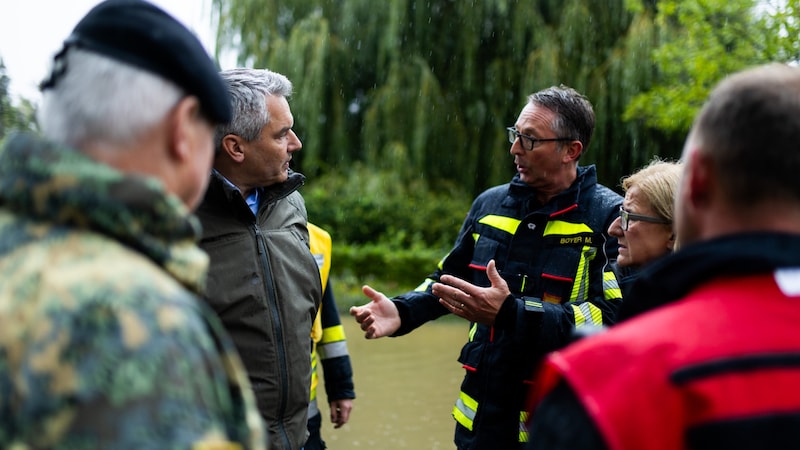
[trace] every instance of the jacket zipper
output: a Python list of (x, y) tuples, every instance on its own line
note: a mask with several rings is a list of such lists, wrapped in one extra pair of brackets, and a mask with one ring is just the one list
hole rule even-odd
[[(286, 360), (285, 346), (283, 341), (282, 324), (277, 304), (268, 251), (264, 238), (257, 224), (254, 222), (253, 227), (258, 250), (264, 270), (264, 286), (268, 297), (266, 300), (273, 319), (273, 331), (275, 336), (277, 351), (280, 367), (279, 374), (283, 388), (280, 393), (279, 408), (279, 417), (283, 420), (286, 410), (288, 378), (288, 370)], [(290, 441), (284, 425), (284, 421), (279, 419), (279, 426), (281, 435), (284, 439), (286, 448), (291, 448)]]

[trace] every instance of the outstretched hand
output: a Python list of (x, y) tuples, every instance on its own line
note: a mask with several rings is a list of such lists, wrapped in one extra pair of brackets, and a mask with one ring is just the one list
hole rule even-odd
[(375, 290), (367, 285), (363, 285), (362, 292), (372, 300), (365, 305), (351, 307), (349, 312), (356, 320), (361, 325), (361, 329), (365, 332), (365, 338), (372, 339), (383, 337), (391, 335), (399, 329), (401, 322), (397, 308), (394, 303), (383, 294)]
[(496, 317), (502, 305), (510, 293), (507, 283), (500, 275), (496, 268), (495, 260), (490, 260), (487, 266), (487, 275), (491, 284), (491, 287), (480, 287), (459, 278), (448, 275), (442, 275), (439, 282), (433, 284), (432, 289), (433, 294), (439, 297), (439, 302), (452, 313), (468, 320), (487, 325), (493, 325)]

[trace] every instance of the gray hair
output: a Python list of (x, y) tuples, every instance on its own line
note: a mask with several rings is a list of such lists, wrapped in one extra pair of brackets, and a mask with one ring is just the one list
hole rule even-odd
[(72, 48), (65, 55), (66, 71), (55, 86), (43, 92), (42, 105), (38, 113), (39, 124), (45, 137), (59, 143), (79, 148), (89, 142), (104, 142), (116, 146), (133, 144), (138, 137), (161, 121), (185, 94), (178, 86), (156, 75), (110, 58), (83, 50)]
[(220, 72), (220, 75), (227, 84), (232, 100), (233, 117), (230, 123), (221, 125), (216, 128), (215, 140), (218, 150), (221, 150), (221, 142), (223, 137), (229, 134), (233, 134), (239, 136), (247, 141), (252, 141), (258, 138), (263, 127), (269, 123), (270, 117), (266, 105), (266, 97), (271, 96), (289, 97), (292, 93), (292, 83), (283, 75), (264, 69), (254, 69), (238, 68)]
[(555, 113), (556, 117), (550, 128), (559, 136), (579, 140), (583, 145), (583, 152), (587, 149), (592, 137), (595, 125), (595, 116), (592, 105), (586, 97), (575, 90), (564, 85), (548, 87), (532, 94), (528, 98), (529, 102), (547, 109)]

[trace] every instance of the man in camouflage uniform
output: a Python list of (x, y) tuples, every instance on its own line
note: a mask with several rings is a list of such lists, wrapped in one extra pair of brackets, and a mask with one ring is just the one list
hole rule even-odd
[(200, 302), (209, 258), (195, 245), (201, 229), (191, 212), (204, 193), (212, 160), (214, 125), (230, 119), (230, 98), (213, 62), (194, 36), (176, 20), (154, 6), (139, 0), (110, 0), (95, 7), (77, 26), (55, 58), (51, 76), (44, 83), (40, 123), (48, 142), (23, 134), (11, 137), (0, 153), (0, 448), (117, 449), (265, 449), (264, 431), (242, 365), (220, 323)]

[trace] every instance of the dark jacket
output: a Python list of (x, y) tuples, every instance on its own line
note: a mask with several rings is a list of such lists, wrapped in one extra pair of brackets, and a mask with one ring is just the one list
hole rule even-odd
[(306, 439), (306, 425), (311, 373), (309, 335), (322, 294), (319, 272), (309, 249), (306, 208), (301, 195), (297, 190), (303, 184), (304, 176), (292, 172), (286, 182), (263, 188), (257, 215), (253, 215), (239, 191), (214, 171), (205, 197), (197, 212), (203, 226), (203, 235), (200, 246), (210, 254), (211, 261), (208, 279), (208, 302), (217, 313), (233, 339), (247, 370), (263, 418), (267, 422), (271, 448), (296, 450), (302, 447)]
[[(755, 233), (730, 236), (688, 246), (642, 270), (630, 294), (638, 308), (626, 311), (625, 321), (598, 338), (586, 340), (554, 357), (568, 361), (581, 362), (577, 358), (606, 353), (618, 357), (607, 370), (579, 369), (579, 364), (569, 365), (574, 375), (557, 375), (563, 371), (548, 364), (545, 372), (555, 374), (551, 382), (557, 386), (539, 402), (532, 421), (530, 449), (599, 450), (610, 448), (595, 422), (600, 417), (618, 427), (616, 432), (605, 426), (607, 436), (651, 431), (643, 428), (642, 418), (650, 418), (649, 423), (669, 424), (671, 432), (655, 426), (650, 444), (670, 442), (669, 448), (736, 449), (782, 448), (800, 439), (800, 397), (794, 395), (800, 356), (796, 327), (800, 314), (797, 305), (800, 263), (800, 237), (793, 235)], [(570, 384), (589, 377), (596, 379), (598, 373), (624, 387), (626, 395), (616, 397), (613, 413), (600, 398), (611, 383), (598, 380), (577, 390)], [(780, 291), (774, 287), (782, 277), (789, 290)], [(618, 448), (644, 448), (639, 445), (625, 447), (617, 437)], [(584, 404), (591, 397), (592, 418)], [(644, 406), (632, 404), (641, 398), (650, 403)], [(637, 394), (623, 386), (640, 388), (644, 391)], [(622, 422), (613, 418), (621, 413), (628, 417)], [(781, 387), (781, 380), (789, 380), (789, 387)], [(673, 392), (677, 403), (663, 392)], [(658, 385), (648, 390), (644, 385)]]
[[(627, 300), (629, 298), (632, 287), (639, 275), (640, 269), (631, 267), (622, 267), (618, 265), (617, 261), (615, 261), (610, 264), (616, 276), (622, 295), (623, 300)], [(625, 302), (621, 305), (620, 309), (624, 309), (626, 307)]]
[(196, 246), (200, 225), (178, 198), (165, 192), (162, 185), (149, 178), (122, 173), (72, 149), (55, 146), (28, 135), (10, 137), (0, 155), (0, 374), (0, 448), (42, 448), (187, 449), (223, 446), (226, 439), (248, 449), (265, 449), (264, 432), (259, 421), (245, 420), (258, 414), (241, 362), (217, 318), (200, 300), (209, 258)]
[(513, 294), (501, 307), (493, 327), (470, 323), (469, 338), (458, 359), (466, 370), (459, 397), (453, 411), (456, 422), (455, 444), (461, 449), (516, 448), (528, 438), (523, 429), (524, 399), (534, 367), (545, 353), (568, 343), (574, 326), (609, 324), (621, 296), (608, 262), (616, 256), (617, 242), (606, 234), (609, 225), (617, 216), (622, 197), (597, 183), (595, 166), (578, 167), (578, 177), (572, 186), (543, 205), (538, 202), (535, 190), (515, 177), (511, 183), (491, 188), (478, 196), (468, 214), (454, 247), (421, 289), (395, 298), (402, 323), (397, 335), (406, 333), (428, 321), (449, 313), (430, 291), (431, 284), (443, 274), (448, 273), (481, 286), (490, 286), (485, 268), (492, 258)]

